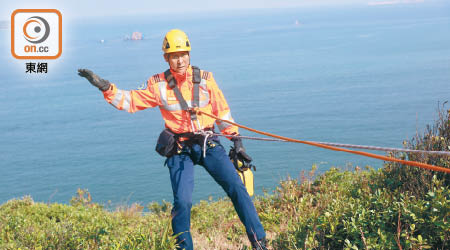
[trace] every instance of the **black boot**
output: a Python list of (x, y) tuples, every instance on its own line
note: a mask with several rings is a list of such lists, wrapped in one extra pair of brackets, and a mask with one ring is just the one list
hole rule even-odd
[(264, 238), (261, 239), (255, 242), (251, 242), (252, 246), (252, 249), (255, 250), (267, 250), (266, 243), (266, 239)]

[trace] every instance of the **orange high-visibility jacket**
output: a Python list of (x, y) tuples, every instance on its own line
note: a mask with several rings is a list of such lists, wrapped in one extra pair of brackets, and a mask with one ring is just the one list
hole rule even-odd
[[(128, 91), (119, 89), (112, 83), (109, 90), (103, 92), (105, 100), (120, 110), (125, 110), (131, 113), (141, 110), (158, 106), (165, 122), (165, 126), (175, 133), (181, 133), (194, 132), (189, 112), (182, 109), (176, 97), (174, 92), (169, 86), (165, 79), (164, 72), (153, 76), (148, 79), (146, 88), (141, 90), (134, 90)], [(212, 114), (225, 120), (234, 121), (231, 115), (229, 107), (222, 92), (217, 85), (211, 72), (200, 70), (201, 80), (199, 87), (199, 109), (205, 112)], [(193, 101), (193, 92), (192, 69), (190, 65), (187, 70), (185, 79), (180, 79), (177, 77), (177, 85), (181, 92), (189, 107), (192, 107)], [(202, 128), (213, 128), (215, 121), (221, 133), (229, 135), (239, 132), (237, 127), (225, 122), (219, 122), (214, 119), (204, 115), (197, 115), (197, 118)], [(195, 129), (197, 129), (197, 122), (194, 122)]]

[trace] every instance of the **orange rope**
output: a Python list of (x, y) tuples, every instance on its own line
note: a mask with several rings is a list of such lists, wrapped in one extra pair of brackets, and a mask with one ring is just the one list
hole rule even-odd
[(202, 111), (198, 109), (194, 110), (199, 114), (203, 114), (210, 117), (220, 121), (225, 122), (244, 129), (260, 134), (288, 141), (310, 145), (331, 150), (345, 152), (364, 156), (391, 162), (398, 162), (405, 165), (414, 166), (430, 170), (443, 172), (450, 173), (450, 169), (438, 166), (428, 164), (414, 161), (403, 160), (391, 157), (384, 156), (371, 153), (335, 147), (318, 143), (313, 142), (294, 139), (265, 132), (250, 128), (227, 120), (221, 119), (211, 114)]

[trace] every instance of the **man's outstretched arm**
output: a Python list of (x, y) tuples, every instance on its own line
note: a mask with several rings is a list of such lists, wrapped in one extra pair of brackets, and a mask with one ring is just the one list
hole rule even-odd
[(120, 110), (124, 110), (131, 113), (148, 108), (154, 107), (160, 105), (160, 101), (159, 92), (157, 89), (153, 88), (151, 80), (147, 80), (147, 88), (140, 90), (124, 90), (118, 89), (114, 83), (111, 83), (107, 80), (103, 79), (88, 69), (79, 69), (78, 74), (82, 77), (86, 78), (92, 85), (96, 87), (103, 92), (104, 97), (106, 101), (115, 107)]

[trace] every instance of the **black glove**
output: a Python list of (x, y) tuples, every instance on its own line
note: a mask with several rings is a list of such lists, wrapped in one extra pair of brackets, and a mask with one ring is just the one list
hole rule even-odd
[(110, 82), (107, 80), (100, 78), (98, 75), (94, 74), (91, 70), (87, 69), (78, 69), (78, 75), (85, 78), (94, 86), (98, 88), (102, 91), (105, 91), (109, 89), (110, 87)]
[(238, 159), (246, 163), (250, 163), (252, 160), (252, 158), (245, 152), (245, 148), (243, 147), (241, 138), (235, 137), (231, 140), (234, 142), (234, 147), (236, 154), (237, 152)]

